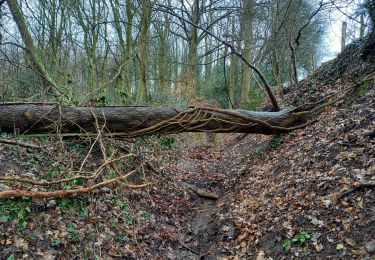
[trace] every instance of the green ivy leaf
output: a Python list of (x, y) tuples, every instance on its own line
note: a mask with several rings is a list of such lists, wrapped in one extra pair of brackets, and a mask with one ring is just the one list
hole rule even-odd
[(0, 222), (5, 223), (7, 223), (9, 221), (10, 217), (9, 215), (4, 215), (0, 216)]
[(337, 243), (336, 250), (344, 250), (345, 248), (344, 244), (340, 243), (338, 245)]

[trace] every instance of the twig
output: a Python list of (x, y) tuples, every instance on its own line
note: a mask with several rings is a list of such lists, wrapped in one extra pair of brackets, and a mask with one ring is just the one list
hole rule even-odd
[[(105, 124), (107, 122), (104, 122), (103, 126), (100, 128), (99, 124), (98, 119), (95, 113), (93, 112), (92, 107), (90, 107), (90, 111), (94, 118), (95, 122), (95, 127), (98, 134), (97, 140), (99, 140), (100, 147), (101, 153), (102, 151), (103, 158), (105, 162), (108, 161), (106, 153), (106, 149), (102, 138), (102, 133), (104, 132)], [(99, 171), (97, 174), (98, 175), (94, 177), (93, 180), (94, 181), (99, 177), (100, 173)], [(104, 118), (105, 120), (105, 117)]]
[(341, 199), (351, 194), (352, 193), (363, 190), (364, 189), (375, 189), (375, 183), (363, 183), (365, 184), (360, 184), (355, 186), (351, 188), (347, 191), (344, 192), (339, 195), (339, 199)]
[(28, 148), (35, 149), (41, 149), (44, 147), (40, 146), (39, 146), (31, 144), (21, 142), (13, 140), (4, 139), (0, 139), (0, 143), (8, 144), (13, 145), (15, 145)]
[(10, 177), (0, 176), (0, 181), (11, 183), (24, 183), (33, 185), (38, 186), (50, 186), (56, 184), (64, 183), (72, 181), (79, 179), (84, 179), (89, 180), (87, 179), (92, 179), (98, 176), (98, 172), (99, 174), (103, 168), (110, 164), (118, 161), (128, 157), (133, 156), (133, 154), (126, 154), (128, 155), (121, 156), (121, 157), (110, 160), (105, 161), (95, 172), (90, 175), (84, 176), (79, 175), (68, 178), (52, 181), (48, 182), (44, 181), (36, 181), (31, 179), (27, 179), (15, 177)]
[(178, 241), (182, 247), (183, 247), (188, 250), (197, 255), (199, 255), (201, 254), (197, 251), (189, 247), (182, 242), (183, 241), (178, 240)]
[(218, 200), (220, 196), (212, 192), (207, 191), (203, 189), (198, 188), (194, 186), (184, 182), (182, 182), (182, 185), (186, 187), (191, 189), (192, 190), (199, 196), (205, 198), (214, 200)]

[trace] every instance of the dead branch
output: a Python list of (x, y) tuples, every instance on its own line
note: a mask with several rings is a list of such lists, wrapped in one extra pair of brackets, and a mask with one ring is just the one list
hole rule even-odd
[(209, 199), (213, 200), (217, 200), (221, 197), (218, 194), (202, 189), (190, 184), (183, 182), (182, 181), (182, 185), (195, 192), (198, 196)]
[[(23, 196), (35, 198), (44, 198), (57, 197), (61, 198), (68, 197), (73, 197), (87, 193), (91, 192), (98, 189), (111, 184), (117, 184), (128, 177), (132, 174), (136, 172), (136, 170), (133, 170), (125, 175), (101, 182), (91, 186), (83, 188), (70, 190), (59, 190), (47, 192), (43, 191), (32, 191), (16, 189), (17, 190), (9, 190), (0, 192), (0, 199), (14, 197), (23, 197)], [(137, 189), (147, 187), (153, 183), (147, 183), (138, 185), (128, 184), (123, 183), (123, 186), (133, 189)]]
[(346, 191), (341, 193), (338, 198), (341, 199), (345, 198), (346, 197), (355, 192), (357, 192), (366, 189), (375, 189), (375, 183), (363, 183), (365, 184), (360, 184), (353, 187)]
[(43, 147), (41, 146), (25, 143), (13, 140), (5, 139), (0, 139), (0, 143), (2, 143), (6, 144), (19, 146), (33, 149), (42, 149)]

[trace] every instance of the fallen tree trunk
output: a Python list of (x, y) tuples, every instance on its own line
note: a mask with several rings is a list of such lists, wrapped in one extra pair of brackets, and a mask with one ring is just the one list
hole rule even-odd
[(29, 104), (0, 104), (0, 131), (13, 133), (26, 134), (93, 133), (97, 132), (97, 126), (103, 127), (105, 133), (130, 137), (153, 134), (169, 134), (185, 132), (207, 132), (226, 133), (231, 132), (265, 134), (272, 134), (284, 132), (303, 127), (307, 120), (305, 113), (294, 113), (291, 108), (276, 112), (257, 112), (242, 110), (229, 110), (209, 108), (196, 108), (185, 110), (163, 107), (158, 108), (148, 107), (80, 107), (72, 106), (62, 107), (51, 104)]

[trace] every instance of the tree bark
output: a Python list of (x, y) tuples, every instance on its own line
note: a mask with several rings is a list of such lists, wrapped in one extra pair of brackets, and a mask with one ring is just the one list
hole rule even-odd
[(292, 36), (290, 34), (289, 39), (289, 47), (291, 51), (291, 69), (292, 81), (294, 84), (298, 84), (298, 74), (297, 69), (296, 52), (296, 48), (293, 44), (292, 40)]
[(347, 22), (343, 22), (342, 25), (341, 40), (341, 52), (345, 49), (346, 43), (346, 36), (347, 26)]
[(26, 134), (84, 133), (96, 133), (96, 121), (106, 132), (117, 135), (132, 137), (155, 134), (169, 134), (185, 132), (209, 132), (226, 133), (231, 132), (265, 134), (274, 134), (292, 130), (306, 122), (305, 114), (293, 113), (291, 108), (276, 112), (255, 112), (243, 110), (204, 108), (195, 108), (187, 110), (182, 110), (174, 108), (126, 107), (78, 107), (74, 106), (60, 107), (56, 105), (36, 104), (2, 104), (0, 108), (0, 124), (2, 132)]
[[(200, 89), (199, 88), (199, 67), (198, 63), (199, 63), (198, 47), (200, 40), (198, 34), (198, 28), (192, 25), (190, 33), (188, 36), (188, 47), (189, 45), (188, 51), (186, 71), (186, 77), (188, 81), (189, 86), (193, 89), (192, 97), (199, 96)], [(200, 0), (194, 0), (192, 6), (192, 22), (195, 24), (199, 24), (201, 18), (200, 5)]]
[[(244, 45), (245, 43), (243, 54), (246, 60), (250, 62), (252, 61), (252, 55), (253, 33), (253, 27), (254, 5), (255, 4), (254, 0), (246, 0), (244, 10), (242, 25), (243, 26), (242, 30), (244, 41)], [(249, 102), (249, 91), (251, 87), (251, 68), (244, 66), (243, 71), (243, 77), (240, 100), (244, 103)]]
[(148, 60), (149, 42), (149, 38), (151, 19), (151, 8), (147, 0), (141, 0), (141, 9), (142, 11), (141, 16), (141, 20), (139, 42), (139, 57), (138, 55), (140, 66), (140, 78), (138, 86), (137, 95), (137, 99), (136, 97), (137, 104), (143, 104), (147, 103), (148, 99), (147, 79), (148, 65)]
[[(115, 103), (118, 105), (122, 103), (130, 104), (132, 100), (132, 96), (131, 89), (132, 79), (130, 65), (132, 57), (132, 47), (133, 43), (132, 30), (132, 26), (134, 14), (133, 9), (133, 5), (131, 0), (126, 0), (125, 8), (126, 16), (122, 15), (122, 10), (120, 7), (120, 0), (109, 0), (114, 18), (114, 29), (116, 30), (118, 39), (119, 49), (121, 52), (121, 61), (122, 67), (120, 76), (116, 79), (116, 92)], [(126, 25), (124, 26), (122, 22), (120, 21), (126, 20)], [(125, 29), (125, 37), (123, 32)]]
[(87, 75), (86, 84), (88, 92), (86, 98), (87, 98), (86, 102), (90, 100), (95, 100), (98, 94), (99, 84), (97, 72), (97, 64), (99, 63), (97, 55), (97, 49), (99, 41), (99, 25), (95, 24), (99, 16), (100, 8), (98, 5), (98, 1), (88, 1), (85, 3), (80, 1), (76, 1), (75, 4), (76, 4), (75, 8), (77, 13), (77, 17), (78, 25), (82, 28), (83, 36), (83, 46), (85, 50), (86, 54), (86, 63)]
[(362, 39), (364, 37), (365, 33), (365, 27), (366, 29), (365, 23), (364, 14), (361, 14), (360, 19), (360, 39)]

